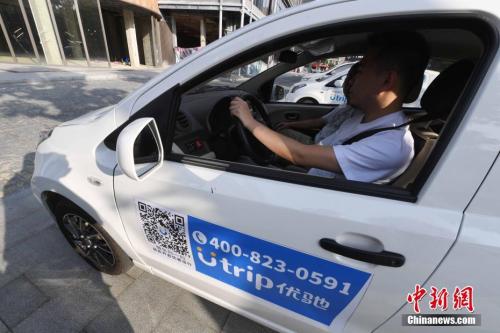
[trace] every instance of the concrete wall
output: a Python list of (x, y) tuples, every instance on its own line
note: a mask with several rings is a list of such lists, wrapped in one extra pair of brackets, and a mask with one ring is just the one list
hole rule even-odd
[(157, 0), (121, 0), (121, 2), (127, 3), (133, 5), (146, 9), (153, 12), (158, 16), (160, 16), (161, 15), (159, 9)]
[(174, 46), (172, 32), (170, 28), (166, 22), (163, 19), (160, 23), (161, 48), (163, 65), (168, 64), (175, 64), (176, 60), (175, 59)]

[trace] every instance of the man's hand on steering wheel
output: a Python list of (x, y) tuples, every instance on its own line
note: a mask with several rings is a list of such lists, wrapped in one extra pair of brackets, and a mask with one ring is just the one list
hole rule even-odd
[(230, 103), (229, 109), (232, 115), (238, 120), (236, 123), (236, 132), (240, 139), (243, 151), (255, 162), (260, 165), (265, 165), (272, 164), (276, 159), (276, 155), (257, 139), (252, 133), (255, 128), (262, 125), (260, 122), (255, 119), (246, 100), (248, 100), (252, 107), (260, 116), (264, 125), (271, 128), (271, 124), (264, 104), (257, 98), (251, 95), (246, 95), (242, 97), (234, 97)]
[(230, 109), (232, 115), (238, 118), (247, 129), (252, 125), (256, 125), (252, 122), (256, 122), (256, 121), (251, 112), (248, 103), (240, 97), (234, 97), (231, 101), (229, 109)]

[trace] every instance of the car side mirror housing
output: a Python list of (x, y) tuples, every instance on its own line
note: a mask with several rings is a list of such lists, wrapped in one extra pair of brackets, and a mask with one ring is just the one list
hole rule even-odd
[(130, 178), (139, 181), (143, 180), (156, 171), (163, 164), (163, 147), (161, 142), (160, 135), (154, 118), (139, 118), (131, 123), (122, 130), (117, 140), (116, 151), (118, 164), (122, 172)]

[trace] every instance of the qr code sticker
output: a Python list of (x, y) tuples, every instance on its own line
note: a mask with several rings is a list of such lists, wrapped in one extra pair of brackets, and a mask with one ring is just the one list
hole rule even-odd
[(155, 207), (150, 204), (138, 201), (137, 206), (141, 224), (147, 241), (153, 245), (153, 250), (158, 253), (168, 257), (186, 265), (191, 266), (192, 259), (191, 254), (190, 247), (188, 242), (186, 221), (184, 216), (163, 208)]

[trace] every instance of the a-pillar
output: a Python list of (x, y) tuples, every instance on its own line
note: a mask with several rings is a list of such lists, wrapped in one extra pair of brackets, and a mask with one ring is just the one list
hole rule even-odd
[(131, 66), (136, 67), (140, 65), (139, 53), (138, 49), (136, 32), (136, 28), (134, 20), (134, 15), (132, 11), (128, 10), (123, 10), (124, 23), (126, 32), (127, 43), (129, 54)]
[(39, 34), (40, 40), (47, 64), (54, 65), (62, 65), (63, 61), (57, 40), (56, 33), (58, 33), (52, 23), (49, 10), (45, 1), (35, 0), (29, 0), (29, 4), (34, 18), (36, 29)]

